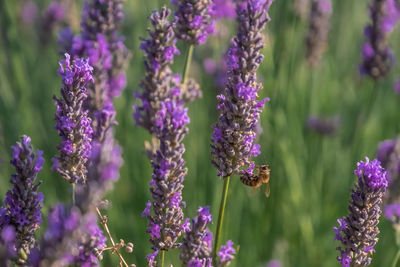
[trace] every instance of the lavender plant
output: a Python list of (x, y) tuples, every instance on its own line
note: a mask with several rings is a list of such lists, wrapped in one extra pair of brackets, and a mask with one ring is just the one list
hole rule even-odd
[(85, 183), (87, 171), (85, 165), (90, 155), (93, 130), (91, 126), (91, 120), (88, 115), (88, 111), (84, 108), (83, 103), (87, 97), (87, 85), (93, 81), (92, 73), (93, 69), (89, 64), (87, 59), (78, 58), (71, 61), (70, 54), (65, 54), (65, 59), (60, 61), (60, 66), (59, 73), (62, 77), (63, 86), (61, 89), (61, 98), (55, 98), (57, 109), (55, 117), (56, 123), (55, 128), (63, 140), (57, 148), (59, 151), (59, 156), (53, 158), (53, 166), (70, 184)]
[(375, 250), (374, 247), (378, 241), (377, 235), (379, 234), (378, 224), (381, 213), (380, 206), (388, 184), (387, 177), (387, 172), (382, 168), (381, 163), (377, 160), (370, 161), (367, 157), (365, 162), (361, 161), (357, 164), (357, 168), (354, 172), (358, 179), (354, 189), (352, 191), (350, 203), (348, 207), (349, 211), (349, 215), (338, 220), (339, 227), (334, 227), (335, 235), (335, 239), (341, 242), (343, 246), (336, 249), (342, 254), (337, 258), (342, 267), (359, 266), (368, 266), (372, 260), (371, 256)]
[(309, 19), (309, 25), (308, 32), (306, 38), (306, 57), (307, 61), (310, 66), (315, 67), (321, 63), (322, 56), (326, 49), (327, 45), (329, 29), (329, 24), (332, 11), (331, 0), (313, 0), (311, 4), (311, 13)]
[(388, 45), (388, 35), (393, 29), (395, 25), (400, 18), (400, 10), (396, 4), (395, 0), (372, 0), (370, 7), (371, 24), (367, 25), (365, 29), (365, 34), (366, 42), (364, 43), (362, 51), (363, 55), (363, 61), (360, 66), (360, 73), (363, 75), (367, 75), (376, 80), (385, 77), (389, 72), (393, 63), (393, 56), (391, 50)]
[(222, 94), (217, 96), (218, 103), (217, 107), (220, 111), (219, 120), (215, 126), (211, 141), (212, 164), (217, 168), (219, 176), (224, 178), (224, 185), (222, 194), (213, 253), (213, 262), (216, 263), (216, 251), (219, 244), (220, 233), (222, 229), (224, 213), (229, 185), (230, 175), (235, 174), (245, 174), (252, 175), (254, 168), (254, 163), (251, 157), (260, 155), (260, 145), (254, 143), (257, 135), (256, 130), (261, 110), (268, 98), (257, 100), (258, 92), (263, 86), (257, 82), (256, 72), (264, 57), (260, 52), (264, 45), (261, 33), (270, 18), (268, 12), (273, 0), (248, 0), (238, 5), (236, 10), (237, 16), (238, 31), (236, 37), (232, 40), (228, 55), (228, 74), (227, 83)]
[[(21, 141), (17, 142), (16, 146), (12, 146), (13, 152), (13, 158), (10, 163), (15, 167), (16, 173), (11, 176), (10, 182), (14, 187), (7, 192), (3, 207), (0, 208), (0, 231), (11, 232), (6, 228), (13, 227), (14, 236), (13, 247), (18, 254), (20, 264), (24, 263), (31, 250), (35, 245), (35, 232), (40, 227), (41, 221), (41, 213), (43, 198), (43, 194), (37, 190), (42, 182), (37, 182), (37, 175), (42, 169), (44, 161), (41, 150), (37, 150), (36, 155), (35, 154), (29, 137), (25, 135), (21, 137)], [(10, 240), (10, 238), (5, 238), (5, 240)]]
[[(15, 240), (16, 236), (15, 229), (13, 226), (8, 225), (4, 227), (0, 227), (0, 265), (6, 267), (11, 266), (9, 260), (14, 258), (15, 256), (16, 258)], [(3, 208), (0, 208), (0, 220), (1, 218), (1, 209)]]

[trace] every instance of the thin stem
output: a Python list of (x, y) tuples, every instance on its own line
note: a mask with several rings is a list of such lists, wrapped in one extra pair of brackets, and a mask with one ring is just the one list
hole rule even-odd
[(187, 48), (186, 56), (183, 73), (182, 76), (182, 90), (185, 91), (190, 69), (193, 53), (194, 45), (189, 45), (188, 50)]
[(399, 259), (400, 257), (400, 249), (399, 249), (396, 254), (391, 266), (394, 267), (396, 267)]
[[(100, 221), (111, 243), (113, 248), (117, 246), (116, 245), (112, 237), (107, 224), (107, 221), (103, 216), (98, 208), (96, 206), (96, 211), (100, 219)], [(130, 267), (124, 259), (120, 252), (116, 248), (115, 252), (118, 256), (119, 257), (121, 262), (123, 263), (125, 267)]]
[(162, 250), (161, 253), (161, 267), (164, 267), (165, 254), (165, 250)]
[(224, 178), (224, 183), (223, 190), (221, 198), (220, 206), (219, 210), (217, 226), (216, 231), (215, 239), (212, 256), (213, 258), (213, 265), (216, 266), (216, 262), (217, 250), (219, 246), (220, 241), (220, 237), (222, 230), (224, 215), (227, 198), (228, 189), (229, 189), (230, 176), (228, 176)]
[(72, 205), (75, 206), (76, 204), (75, 193), (76, 189), (76, 185), (74, 182), (72, 185)]

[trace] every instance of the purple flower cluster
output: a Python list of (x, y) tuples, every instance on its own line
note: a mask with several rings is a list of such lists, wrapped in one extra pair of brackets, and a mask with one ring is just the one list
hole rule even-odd
[(161, 107), (156, 116), (155, 135), (160, 143), (156, 146), (151, 156), (151, 162), (153, 169), (152, 179), (150, 183), (150, 191), (153, 198), (153, 202), (147, 206), (143, 213), (149, 220), (149, 226), (147, 230), (151, 235), (150, 239), (153, 246), (153, 250), (167, 250), (175, 248), (180, 245), (175, 243), (186, 227), (183, 222), (183, 213), (182, 208), (185, 204), (182, 201), (183, 180), (188, 170), (184, 166), (183, 152), (186, 150), (182, 141), (188, 130), (186, 125), (190, 122), (187, 113), (187, 108), (183, 108), (183, 103), (173, 100), (161, 102)]
[(366, 26), (365, 33), (366, 43), (364, 43), (362, 51), (363, 55), (363, 61), (360, 67), (360, 73), (364, 75), (368, 75), (375, 79), (379, 79), (387, 75), (393, 64), (393, 56), (388, 44), (387, 38), (389, 33), (392, 31), (395, 25), (400, 20), (400, 9), (394, 0), (372, 0), (372, 4), (370, 6), (370, 15), (372, 22), (371, 24)]
[(141, 100), (142, 104), (135, 107), (134, 117), (137, 124), (148, 130), (150, 134), (154, 134), (156, 130), (156, 114), (161, 108), (161, 103), (170, 98), (174, 94), (179, 93), (180, 79), (180, 75), (174, 75), (170, 67), (173, 62), (174, 56), (180, 53), (175, 45), (176, 41), (173, 29), (175, 25), (167, 20), (172, 12), (164, 7), (160, 12), (154, 11), (149, 18), (154, 30), (147, 30), (150, 36), (148, 39), (142, 38), (140, 47), (145, 53), (146, 60), (144, 62), (146, 73), (140, 84), (143, 91), (142, 93), (136, 92), (136, 97)]
[(89, 64), (87, 60), (80, 58), (71, 61), (69, 54), (65, 54), (66, 59), (60, 61), (60, 66), (59, 73), (62, 78), (63, 86), (61, 89), (61, 98), (55, 98), (57, 109), (55, 117), (56, 123), (55, 129), (59, 131), (62, 141), (58, 147), (59, 153), (58, 157), (53, 158), (53, 168), (57, 170), (69, 183), (85, 183), (87, 171), (85, 165), (91, 153), (91, 141), (93, 131), (91, 124), (91, 120), (88, 115), (88, 111), (84, 109), (83, 103), (87, 97), (87, 85), (93, 81), (92, 73), (93, 69)]
[(260, 145), (254, 143), (256, 136), (256, 129), (261, 111), (268, 98), (261, 100), (257, 100), (258, 92), (263, 86), (257, 82), (256, 72), (264, 57), (260, 52), (263, 47), (263, 39), (261, 32), (270, 19), (267, 12), (272, 2), (271, 0), (248, 0), (238, 6), (237, 11), (238, 32), (236, 37), (232, 41), (228, 54), (227, 65), (228, 63), (228, 81), (224, 89), (223, 94), (217, 96), (218, 103), (217, 107), (220, 111), (219, 119), (217, 123), (214, 127), (214, 132), (212, 136), (212, 163), (219, 170), (218, 175), (224, 177), (234, 174), (243, 174), (243, 168), (248, 168), (247, 171), (252, 174), (252, 164), (251, 157), (257, 157), (260, 153)]
[(123, 43), (124, 39), (119, 32), (123, 16), (123, 0), (114, 1), (106, 0), (89, 0), (85, 2), (82, 14), (81, 35), (74, 36), (69, 29), (63, 30), (60, 34), (59, 41), (66, 51), (70, 51), (73, 57), (88, 57), (90, 63), (93, 67), (94, 84), (88, 87), (88, 98), (84, 105), (88, 108), (94, 130), (92, 144), (93, 149), (87, 166), (88, 170), (88, 180), (92, 187), (98, 188), (92, 191), (102, 195), (111, 186), (112, 182), (119, 178), (119, 169), (122, 164), (122, 150), (118, 143), (114, 138), (115, 112), (113, 104), (113, 99), (121, 94), (122, 90), (126, 87), (126, 76), (125, 71), (131, 55), (129, 51)]
[(306, 38), (306, 58), (309, 65), (314, 67), (318, 65), (321, 61), (322, 56), (326, 49), (327, 45), (328, 36), (329, 30), (330, 19), (332, 12), (331, 0), (313, 0), (311, 6), (311, 11), (309, 19), (309, 25), (308, 32)]
[(52, 33), (55, 28), (61, 24), (64, 20), (66, 15), (66, 11), (62, 4), (56, 1), (52, 1), (46, 10), (41, 22), (41, 40), (42, 44), (44, 44), (48, 43), (50, 37), (50, 33)]
[(212, 0), (172, 0), (171, 2), (176, 8), (175, 15), (177, 23), (176, 26), (176, 36), (180, 39), (187, 43), (192, 45), (196, 45), (205, 43), (209, 35), (215, 33), (214, 25), (215, 23), (213, 15), (214, 4)]
[(369, 161), (367, 157), (365, 162), (362, 161), (357, 164), (357, 168), (354, 173), (358, 178), (358, 182), (352, 191), (350, 203), (348, 207), (350, 214), (346, 217), (338, 219), (339, 227), (334, 227), (335, 235), (335, 239), (341, 242), (344, 246), (336, 248), (342, 254), (337, 258), (343, 267), (358, 266), (366, 266), (370, 264), (372, 259), (370, 257), (374, 251), (374, 247), (378, 240), (377, 236), (379, 232), (378, 225), (381, 212), (380, 206), (388, 183), (387, 178), (387, 172), (381, 166), (378, 160)]
[(219, 260), (217, 266), (220, 267), (226, 266), (230, 265), (230, 264), (234, 257), (233, 255), (237, 252), (236, 251), (233, 247), (233, 243), (230, 239), (229, 241), (227, 241), (226, 245), (221, 246), (221, 247), (217, 255), (219, 258)]
[(37, 174), (41, 171), (44, 160), (42, 156), (42, 151), (38, 150), (35, 156), (31, 143), (31, 138), (22, 135), (21, 142), (17, 142), (17, 146), (12, 146), (13, 152), (13, 158), (10, 163), (15, 167), (16, 173), (11, 176), (11, 183), (14, 187), (7, 192), (4, 203), (4, 207), (0, 207), (0, 231), (12, 226), (15, 231), (15, 247), (17, 251), (23, 249), (26, 254), (29, 254), (35, 243), (34, 235), (36, 231), (40, 226), (41, 220), (41, 213), (43, 198), (43, 194), (37, 190), (41, 182), (36, 182)]
[(59, 204), (54, 207), (50, 212), (48, 218), (48, 228), (44, 235), (39, 249), (34, 251), (30, 258), (30, 262), (34, 267), (55, 266), (65, 266), (69, 265), (80, 266), (98, 266), (98, 255), (100, 255), (105, 245), (106, 240), (96, 223), (96, 216), (92, 214), (82, 215), (80, 211), (75, 207), (66, 207)]
[[(207, 227), (212, 221), (212, 216), (209, 211), (209, 206), (205, 207), (201, 207), (197, 210), (198, 214), (191, 222), (191, 226), (186, 233), (185, 237), (184, 237), (180, 253), (180, 258), (182, 262), (188, 266), (211, 266), (212, 258), (211, 259), (212, 245), (212, 234)], [(206, 264), (197, 265), (198, 262)]]

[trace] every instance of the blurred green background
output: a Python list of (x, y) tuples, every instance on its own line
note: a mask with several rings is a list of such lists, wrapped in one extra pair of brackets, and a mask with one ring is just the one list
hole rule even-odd
[[(257, 163), (270, 163), (272, 169), (271, 182), (271, 196), (267, 199), (261, 191), (254, 193), (242, 185), (237, 177), (233, 177), (229, 194), (222, 242), (232, 239), (241, 248), (231, 266), (263, 266), (271, 259), (278, 259), (286, 266), (338, 266), (336, 259), (338, 242), (334, 241), (332, 227), (336, 225), (336, 219), (346, 215), (351, 186), (356, 181), (353, 172), (357, 162), (367, 156), (373, 159), (378, 143), (382, 140), (395, 137), (399, 130), (400, 97), (393, 91), (393, 82), (400, 70), (397, 65), (387, 78), (377, 83), (366, 77), (361, 79), (358, 74), (358, 65), (361, 59), (364, 25), (368, 22), (367, 1), (335, 0), (333, 4), (334, 11), (332, 19), (328, 50), (319, 68), (311, 70), (304, 60), (305, 48), (303, 43), (308, 23), (295, 15), (292, 0), (276, 0), (269, 13), (273, 20), (267, 26), (267, 43), (264, 51), (265, 59), (259, 71), (259, 78), (264, 84), (263, 96), (269, 96), (271, 100), (262, 114), (261, 121), (263, 132), (260, 137), (262, 152)], [(47, 214), (49, 207), (60, 201), (69, 201), (69, 186), (57, 173), (50, 171), (51, 159), (55, 154), (59, 138), (53, 127), (55, 107), (51, 96), (59, 94), (60, 80), (57, 74), (58, 64), (57, 27), (46, 45), (40, 42), (40, 25), (22, 23), (20, 12), (23, 1), (0, 0), (0, 201), (10, 187), (9, 178), (13, 170), (9, 164), (11, 147), (23, 133), (31, 136), (35, 147), (44, 150), (46, 163), (40, 177), (44, 182), (40, 188), (45, 194), (43, 213)], [(152, 170), (143, 152), (143, 142), (150, 139), (147, 132), (134, 124), (132, 117), (133, 93), (143, 75), (143, 53), (139, 49), (139, 37), (146, 36), (147, 15), (167, 1), (154, 1), (128, 0), (125, 4), (125, 17), (123, 29), (127, 47), (134, 53), (128, 72), (128, 85), (122, 96), (116, 100), (118, 126), (116, 128), (116, 135), (124, 150), (123, 154), (124, 162), (120, 179), (108, 196), (113, 206), (108, 210), (110, 228), (115, 239), (135, 242), (134, 253), (126, 255), (129, 263), (145, 266), (144, 256), (151, 251), (146, 232), (147, 220), (140, 216), (150, 195), (148, 188)], [(210, 146), (211, 126), (216, 120), (215, 96), (217, 91), (212, 77), (205, 72), (203, 65), (204, 58), (213, 58), (219, 62), (234, 31), (210, 38), (206, 45), (195, 48), (191, 75), (200, 83), (204, 97), (189, 105), (190, 131), (185, 140), (186, 148), (185, 158), (188, 169), (183, 196), (187, 204), (185, 215), (193, 218), (199, 205), (209, 205), (216, 220), (222, 184), (210, 162)], [(394, 233), (390, 222), (382, 218), (380, 225), (381, 234), (371, 266), (389, 266), (396, 252)], [(340, 116), (342, 124), (335, 136), (325, 138), (312, 132), (304, 125), (309, 115)], [(400, 55), (400, 36), (397, 28), (389, 40), (396, 55)], [(102, 266), (118, 266), (117, 257), (106, 254)], [(176, 251), (167, 253), (167, 262), (180, 267)], [(42, 15), (49, 1), (37, 0), (38, 15)], [(184, 56), (176, 58), (174, 69), (181, 72)], [(234, 30), (234, 21), (223, 21), (224, 28)], [(77, 1), (76, 27), (79, 23), (80, 7), (82, 3)], [(210, 227), (215, 230), (215, 223)]]

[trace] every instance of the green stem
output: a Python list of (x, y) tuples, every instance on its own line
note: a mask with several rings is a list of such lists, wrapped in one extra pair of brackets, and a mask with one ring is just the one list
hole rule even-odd
[(164, 267), (165, 254), (165, 250), (161, 250), (161, 267)]
[(76, 186), (73, 182), (72, 187), (72, 204), (74, 207), (76, 203), (75, 198), (75, 192)]
[(396, 267), (399, 259), (400, 257), (400, 249), (399, 249), (396, 254), (392, 264), (391, 266), (394, 267)]
[(227, 198), (228, 189), (229, 189), (230, 176), (228, 176), (224, 178), (224, 183), (223, 192), (221, 198), (217, 225), (215, 239), (212, 256), (213, 258), (213, 265), (216, 266), (216, 262), (217, 250), (219, 246), (220, 240), (220, 236), (222, 231), (223, 221), (225, 209)]
[(189, 45), (188, 49), (187, 50), (185, 62), (184, 68), (182, 76), (182, 88), (183, 86), (182, 90), (185, 91), (186, 89), (186, 85), (189, 74), (191, 64), (193, 53), (194, 45)]

